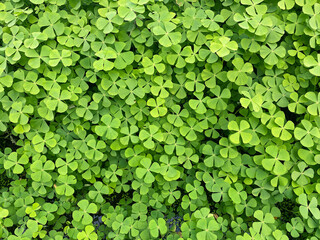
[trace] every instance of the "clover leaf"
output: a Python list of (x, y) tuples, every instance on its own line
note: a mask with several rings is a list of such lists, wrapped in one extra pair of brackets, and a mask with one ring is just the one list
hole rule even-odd
[(169, 46), (175, 45), (179, 43), (181, 39), (181, 33), (179, 32), (174, 32), (176, 26), (174, 23), (170, 22), (165, 22), (164, 21), (163, 26), (157, 26), (152, 29), (153, 33), (158, 36), (163, 36), (159, 39), (159, 43), (164, 46), (167, 47), (171, 47)]
[(115, 129), (119, 128), (120, 124), (120, 120), (116, 118), (111, 118), (113, 117), (109, 114), (107, 114), (102, 116), (101, 120), (103, 124), (104, 125), (100, 125), (96, 126), (96, 130), (97, 134), (98, 135), (109, 140), (113, 140), (114, 139), (118, 136), (118, 132)]
[(300, 235), (300, 233), (302, 233), (304, 229), (302, 222), (300, 218), (293, 218), (290, 223), (288, 223), (286, 224), (286, 228), (290, 233), (292, 237), (299, 237)]
[(294, 125), (292, 121), (289, 121), (285, 123), (283, 118), (279, 117), (277, 118), (276, 118), (274, 122), (276, 126), (271, 129), (272, 134), (276, 137), (278, 137), (282, 140), (286, 141), (290, 140), (292, 136), (289, 130), (294, 130)]
[(271, 145), (266, 148), (266, 152), (270, 155), (270, 157), (262, 160), (262, 165), (265, 169), (269, 171), (273, 171), (276, 175), (282, 175), (286, 173), (287, 171), (287, 169), (283, 162), (288, 161), (289, 161), (290, 157), (289, 153), (284, 149), (279, 149), (279, 147), (275, 145)]
[(309, 69), (310, 73), (316, 76), (320, 76), (320, 69), (319, 64), (320, 60), (320, 56), (319, 53), (317, 56), (317, 60), (315, 60), (313, 56), (309, 55), (310, 56), (305, 57), (303, 61), (305, 66), (309, 68), (311, 67), (313, 68)]
[(159, 170), (159, 164), (157, 163), (152, 163), (152, 166), (151, 164), (151, 160), (148, 158), (143, 158), (140, 162), (140, 163), (142, 166), (143, 167), (138, 167), (136, 170), (137, 177), (141, 179), (143, 178), (145, 183), (150, 183), (154, 182), (155, 179), (152, 173), (150, 172), (158, 172)]
[(275, 65), (278, 63), (279, 59), (285, 57), (286, 51), (284, 47), (283, 46), (279, 46), (279, 47), (275, 44), (269, 44), (268, 48), (266, 45), (265, 45), (261, 47), (260, 52), (261, 57), (264, 58), (265, 63), (269, 64), (270, 65)]
[(301, 144), (306, 147), (312, 147), (314, 144), (312, 137), (320, 137), (320, 133), (318, 128), (313, 126), (308, 120), (303, 119), (301, 122), (303, 128), (297, 127), (296, 129), (295, 127), (294, 135), (296, 139), (300, 140)]
[(101, 182), (95, 182), (94, 185), (95, 190), (89, 192), (89, 196), (90, 198), (95, 200), (98, 203), (102, 203), (104, 200), (103, 195), (109, 194), (109, 188)]
[(258, 222), (254, 222), (253, 224), (253, 228), (258, 232), (260, 232), (261, 230), (262, 235), (266, 236), (270, 234), (272, 231), (272, 230), (269, 226), (269, 224), (271, 224), (275, 222), (275, 220), (272, 214), (270, 213), (264, 213), (264, 212), (260, 210), (256, 210), (254, 214), (254, 217), (260, 221)]
[(149, 226), (151, 236), (156, 238), (160, 235), (164, 235), (167, 231), (167, 228), (165, 220), (163, 218), (159, 218), (156, 222), (154, 219), (151, 219), (148, 225), (148, 228)]
[(108, 71), (112, 69), (113, 69), (114, 65), (114, 62), (113, 62), (108, 59), (114, 59), (117, 57), (117, 53), (116, 52), (113, 48), (109, 47), (106, 48), (97, 52), (96, 55), (99, 59), (93, 62), (93, 65), (94, 69), (99, 71), (101, 70)]
[(202, 231), (197, 233), (197, 239), (207, 239), (205, 240), (213, 239), (217, 239), (216, 233), (215, 235), (214, 232), (219, 230), (220, 228), (220, 227), (216, 221), (215, 219), (201, 219), (197, 222), (197, 226), (198, 228), (204, 230)]
[(235, 41), (231, 41), (230, 38), (223, 36), (222, 37), (216, 38), (210, 45), (210, 49), (213, 53), (217, 53), (218, 56), (223, 57), (227, 56), (231, 51), (230, 50), (234, 51), (238, 49), (238, 45)]
[(98, 209), (96, 205), (93, 203), (89, 203), (89, 201), (85, 199), (82, 200), (77, 203), (79, 210), (75, 210), (72, 214), (73, 218), (78, 222), (80, 222), (83, 224), (87, 224), (91, 222), (92, 222), (93, 219), (91, 215), (89, 214), (93, 214), (96, 213)]
[(29, 160), (28, 156), (24, 154), (19, 159), (17, 152), (14, 152), (10, 154), (6, 160), (5, 158), (4, 164), (4, 168), (6, 169), (10, 169), (12, 168), (13, 173), (17, 174), (21, 174), (24, 170), (23, 165), (27, 164), (29, 161)]
[(163, 98), (159, 97), (155, 98), (157, 99), (150, 98), (147, 103), (147, 105), (153, 107), (153, 108), (150, 112), (151, 116), (155, 117), (153, 118), (161, 117), (167, 114), (167, 109), (164, 105), (165, 101)]
[(316, 93), (312, 92), (307, 92), (305, 95), (305, 96), (308, 100), (312, 102), (312, 104), (310, 104), (307, 108), (308, 112), (312, 115), (318, 115), (320, 112), (320, 108), (319, 101), (320, 97), (319, 93), (317, 97)]
[(56, 191), (59, 195), (72, 196), (74, 192), (74, 188), (69, 185), (77, 184), (75, 183), (77, 182), (74, 176), (72, 175), (66, 176), (68, 175), (60, 175), (58, 178), (58, 183), (60, 183), (60, 184), (56, 186)]
[(241, 58), (235, 58), (232, 62), (235, 67), (236, 70), (230, 71), (228, 71), (227, 75), (228, 79), (232, 82), (234, 82), (238, 85), (243, 85), (247, 83), (249, 78), (246, 73), (251, 73), (253, 70), (253, 68), (251, 64), (249, 63), (244, 63), (243, 59)]
[(318, 207), (318, 203), (317, 199), (313, 197), (309, 203), (308, 204), (308, 199), (306, 193), (305, 195), (304, 193), (299, 196), (298, 200), (301, 205), (300, 204), (299, 210), (303, 218), (306, 219), (308, 218), (308, 214), (309, 212), (317, 219), (319, 219), (320, 217), (320, 211)]
[(160, 73), (164, 72), (165, 68), (165, 66), (162, 62), (162, 57), (158, 55), (154, 55), (152, 58), (152, 61), (150, 58), (146, 57), (143, 58), (141, 62), (141, 63), (144, 68), (145, 73), (148, 75), (153, 75), (156, 69), (159, 73)]
[(252, 137), (251, 133), (247, 130), (251, 127), (247, 121), (243, 120), (241, 120), (240, 125), (235, 121), (233, 121), (229, 122), (228, 127), (229, 130), (234, 131), (238, 131), (230, 136), (230, 141), (234, 143), (235, 144), (239, 144), (240, 142), (240, 136), (243, 143), (248, 143), (251, 141)]
[(98, 238), (97, 234), (93, 231), (95, 230), (93, 226), (89, 225), (87, 226), (86, 226), (84, 231), (79, 232), (77, 235), (77, 239), (81, 239), (80, 240), (84, 239), (97, 240)]
[(43, 163), (41, 159), (37, 160), (31, 164), (30, 168), (32, 172), (31, 176), (34, 181), (41, 182), (49, 182), (52, 178), (52, 176), (47, 172), (54, 169), (55, 167), (53, 162), (49, 160), (44, 163)]

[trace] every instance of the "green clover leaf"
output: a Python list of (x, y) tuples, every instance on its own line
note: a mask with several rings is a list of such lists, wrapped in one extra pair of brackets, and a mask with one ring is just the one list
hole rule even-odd
[(93, 203), (89, 203), (89, 201), (85, 199), (82, 200), (78, 202), (77, 206), (81, 209), (73, 211), (72, 215), (74, 220), (75, 219), (78, 222), (80, 222), (85, 225), (86, 224), (90, 224), (92, 221), (93, 220), (90, 214), (93, 214), (97, 212), (98, 210), (97, 205)]
[(114, 118), (109, 114), (107, 114), (102, 116), (101, 120), (103, 124), (104, 125), (100, 125), (96, 126), (96, 131), (97, 135), (107, 139), (110, 140), (116, 139), (118, 135), (117, 129), (120, 127), (121, 122), (119, 119), (115, 118)]

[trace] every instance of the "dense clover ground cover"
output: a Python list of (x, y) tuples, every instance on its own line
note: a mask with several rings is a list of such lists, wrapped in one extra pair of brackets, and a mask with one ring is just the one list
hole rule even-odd
[(320, 63), (320, 2), (315, 0), (109, 0), (2, 0), (0, 7), (0, 238), (11, 240), (115, 239), (220, 240), (257, 240), (320, 239), (320, 169), (320, 95), (319, 91)]

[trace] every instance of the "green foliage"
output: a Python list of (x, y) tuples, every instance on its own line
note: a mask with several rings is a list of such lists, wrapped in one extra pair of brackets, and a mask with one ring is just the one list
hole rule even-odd
[(114, 239), (221, 240), (259, 240), (320, 239), (320, 171), (318, 167), (320, 163), (320, 3), (314, 0), (286, 0), (274, 1), (252, 0), (117, 0), (2, 0), (0, 7), (0, 239), (17, 240), (37, 239), (50, 240), (80, 239), (87, 240)]

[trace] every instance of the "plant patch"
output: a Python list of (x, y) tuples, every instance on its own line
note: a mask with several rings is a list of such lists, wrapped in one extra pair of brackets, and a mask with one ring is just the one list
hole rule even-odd
[(37, 0), (2, 0), (0, 4), (0, 239), (17, 240), (39, 239), (48, 240), (164, 239), (169, 240), (257, 240), (320, 239), (320, 92), (320, 2), (315, 0)]

